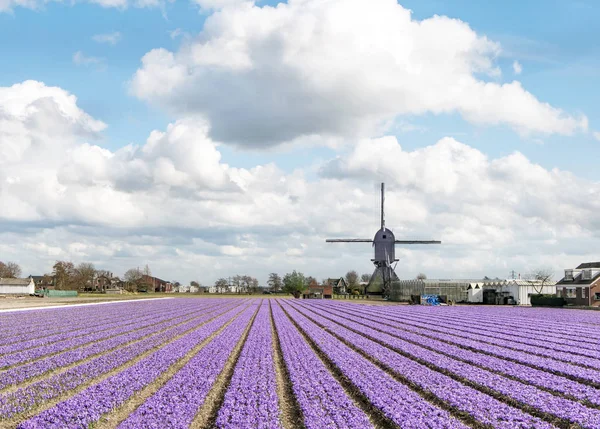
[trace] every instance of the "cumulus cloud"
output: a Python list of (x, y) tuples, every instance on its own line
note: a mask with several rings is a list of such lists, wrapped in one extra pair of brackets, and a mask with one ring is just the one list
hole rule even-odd
[(320, 176), (309, 178), (303, 169), (285, 173), (273, 163), (243, 169), (222, 162), (219, 143), (210, 138), (209, 122), (195, 118), (182, 119), (151, 133), (145, 143), (111, 151), (96, 144), (106, 125), (78, 108), (76, 98), (62, 89), (29, 81), (0, 90), (0, 254), (10, 254), (32, 273), (49, 271), (55, 259), (94, 262), (97, 266), (121, 273), (133, 266), (149, 263), (156, 275), (183, 281), (197, 279), (208, 283), (234, 272), (254, 274), (264, 282), (269, 272), (299, 269), (318, 278), (341, 274), (350, 269), (371, 272), (370, 245), (325, 245), (326, 237), (371, 237), (378, 226), (378, 183), (383, 180), (387, 186), (387, 223), (399, 238), (442, 239), (442, 247), (398, 248), (400, 277), (409, 278), (424, 270), (430, 277), (502, 275), (512, 269), (523, 271), (547, 264), (560, 269), (591, 257), (596, 248), (600, 226), (600, 184), (574, 176), (565, 171), (543, 169), (518, 152), (494, 160), (477, 150), (448, 137), (419, 150), (405, 151), (394, 137), (360, 140), (354, 147), (322, 166)]
[(117, 31), (115, 32), (95, 35), (91, 38), (95, 41), (99, 43), (106, 43), (111, 45), (115, 45), (121, 40), (122, 36), (120, 32)]
[(515, 75), (520, 75), (522, 72), (522, 66), (519, 62), (515, 60), (513, 63), (513, 71)]
[(211, 124), (211, 137), (224, 142), (257, 146), (273, 145), (310, 135), (371, 136), (399, 115), (439, 114), (457, 112), (474, 124), (510, 126), (522, 134), (570, 134), (588, 128), (585, 116), (575, 117), (539, 100), (517, 81), (502, 83), (498, 81), (501, 72), (494, 61), (501, 47), (483, 35), (478, 34), (462, 21), (438, 15), (420, 22), (394, 0), (376, 0), (368, 2), (357, 0), (293, 0), (273, 7), (243, 3), (220, 10), (208, 17), (202, 31), (194, 41), (185, 44), (175, 53), (161, 48), (150, 51), (142, 59), (142, 64), (131, 80), (131, 91), (138, 97), (164, 107), (178, 114), (203, 114)]

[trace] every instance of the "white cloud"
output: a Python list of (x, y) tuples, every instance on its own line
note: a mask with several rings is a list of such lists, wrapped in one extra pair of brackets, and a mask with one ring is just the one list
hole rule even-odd
[(474, 31), (464, 22), (439, 15), (419, 22), (394, 0), (375, 0), (368, 2), (357, 0), (297, 0), (275, 7), (260, 7), (247, 3), (222, 9), (208, 17), (200, 35), (177, 52), (158, 49), (147, 52), (131, 83), (131, 93), (180, 115), (203, 114), (211, 124), (211, 137), (229, 143), (259, 146), (273, 145), (310, 135), (367, 136), (378, 133), (397, 116), (458, 112), (471, 123), (484, 125), (508, 125), (522, 134), (571, 134), (587, 128), (587, 117), (575, 117), (539, 100), (523, 88), (520, 82), (498, 83), (499, 70), (494, 61), (500, 50), (499, 45)]
[(268, 272), (298, 269), (319, 278), (340, 275), (351, 269), (370, 272), (370, 245), (326, 245), (325, 237), (371, 237), (378, 225), (378, 181), (387, 181), (387, 223), (399, 237), (442, 239), (443, 246), (423, 248), (398, 248), (400, 274), (404, 279), (424, 270), (431, 277), (502, 275), (513, 269), (523, 272), (551, 264), (557, 271), (591, 257), (596, 250), (600, 225), (600, 184), (579, 178), (565, 171), (544, 169), (519, 153), (494, 159), (449, 137), (419, 150), (405, 151), (394, 137), (360, 140), (349, 152), (322, 166), (323, 175), (309, 180), (301, 169), (287, 174), (271, 163), (243, 169), (222, 162), (218, 143), (209, 138), (208, 123), (191, 117), (174, 122), (164, 131), (152, 131), (145, 144), (112, 151), (93, 144), (106, 125), (79, 109), (75, 97), (61, 89), (30, 81), (0, 90), (0, 252), (21, 263), (26, 273), (48, 272), (56, 258), (88, 261), (121, 274), (128, 268), (149, 263), (155, 275), (185, 281), (196, 279), (209, 283), (226, 274), (249, 273), (265, 281)]
[(520, 75), (522, 72), (522, 66), (519, 62), (515, 60), (513, 63), (513, 71), (515, 75)]
[(105, 69), (106, 67), (105, 60), (102, 58), (91, 56), (87, 56), (81, 51), (76, 51), (73, 56), (73, 62), (75, 65), (88, 67), (90, 66), (94, 66), (99, 69)]
[(107, 43), (111, 45), (115, 45), (121, 40), (122, 36), (120, 32), (117, 31), (115, 32), (95, 35), (91, 38), (95, 41), (99, 43)]
[(594, 138), (599, 141), (600, 141), (600, 132), (596, 131), (594, 131), (593, 134)]

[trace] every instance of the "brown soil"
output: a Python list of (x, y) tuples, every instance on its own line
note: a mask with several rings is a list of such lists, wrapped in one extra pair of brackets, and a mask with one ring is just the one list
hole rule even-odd
[(190, 426), (191, 429), (210, 428), (214, 427), (218, 412), (222, 405), (226, 391), (232, 379), (236, 365), (251, 328), (260, 308), (260, 304), (232, 352), (228, 360), (202, 404)]
[(293, 392), (292, 384), (289, 375), (283, 356), (282, 350), (274, 320), (271, 305), (269, 301), (270, 311), (270, 316), (272, 336), (272, 343), (277, 385), (277, 391), (280, 414), (280, 421), (284, 429), (301, 429), (305, 428), (301, 408)]
[(389, 429), (395, 429), (399, 427), (379, 409), (374, 406), (370, 401), (350, 379), (344, 375), (340, 368), (332, 361), (308, 335), (287, 312), (283, 306), (281, 306), (287, 317), (300, 333), (316, 354), (321, 360), (335, 379), (343, 388), (350, 399), (366, 414), (374, 428)]
[(45, 402), (36, 407), (29, 410), (8, 420), (5, 420), (0, 423), (1, 428), (15, 427), (20, 422), (30, 418), (50, 408), (82, 391), (93, 384), (97, 384), (130, 367), (149, 356), (149, 355), (193, 331), (208, 323), (215, 318), (230, 310), (229, 307), (222, 312), (216, 315), (212, 318), (201, 324), (193, 327), (181, 334), (149, 350), (119, 367), (113, 369), (113, 370), (85, 383), (70, 391), (60, 396)]
[(94, 427), (98, 429), (111, 429), (115, 428), (157, 391), (182, 368), (203, 348), (235, 320), (244, 309), (242, 309), (231, 319), (220, 328), (203, 341), (194, 347), (187, 355), (171, 366), (150, 384), (138, 392), (127, 401), (112, 412), (102, 417)]

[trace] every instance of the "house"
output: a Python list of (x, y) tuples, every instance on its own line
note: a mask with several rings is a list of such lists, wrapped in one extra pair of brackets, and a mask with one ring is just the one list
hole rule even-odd
[(308, 286), (302, 293), (302, 298), (305, 299), (317, 298), (320, 299), (331, 299), (333, 296), (333, 286), (327, 283), (320, 285), (315, 281), (308, 285)]
[(337, 279), (332, 278), (328, 278), (326, 281), (327, 285), (332, 287), (333, 289), (333, 293), (336, 294), (346, 294), (348, 291), (348, 286), (346, 281), (344, 277), (341, 277)]
[(173, 287), (172, 283), (161, 279), (156, 277), (150, 276), (144, 274), (142, 277), (143, 283), (149, 287), (146, 291), (151, 292), (173, 292)]
[(0, 278), (0, 294), (5, 295), (33, 295), (35, 292), (35, 283), (32, 277), (24, 279), (8, 278)]
[(556, 283), (556, 294), (563, 297), (568, 304), (582, 306), (600, 306), (600, 262), (588, 262), (581, 264), (573, 269), (565, 269), (563, 278)]
[(53, 276), (47, 274), (42, 276), (36, 276), (32, 275), (28, 276), (33, 279), (35, 285), (35, 289), (37, 290), (42, 289), (54, 289), (55, 285), (55, 280)]

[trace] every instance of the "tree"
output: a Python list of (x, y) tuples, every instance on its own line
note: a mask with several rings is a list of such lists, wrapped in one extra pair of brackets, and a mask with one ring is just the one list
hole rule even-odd
[(284, 276), (283, 281), (283, 291), (286, 293), (292, 294), (295, 298), (299, 298), (302, 292), (306, 287), (307, 284), (305, 276), (301, 273), (298, 273), (295, 269), (292, 273), (288, 273)]
[(75, 267), (73, 263), (68, 261), (57, 261), (53, 267), (53, 275), (55, 279), (55, 285), (56, 289), (61, 290), (72, 290), (76, 289)]
[(416, 277), (417, 280), (423, 280), (427, 279), (427, 278), (426, 274), (422, 273), (419, 273)]
[(273, 292), (279, 292), (282, 288), (282, 280), (280, 276), (276, 273), (270, 273), (269, 275), (269, 279), (267, 283), (272, 293)]
[(93, 264), (84, 262), (80, 263), (74, 271), (74, 280), (76, 284), (80, 290), (85, 290), (88, 286), (91, 288), (93, 284), (94, 278), (96, 276), (97, 272)]
[(133, 268), (126, 271), (124, 275), (125, 287), (128, 291), (132, 292), (136, 292), (142, 286), (143, 282), (143, 275), (142, 271), (138, 268)]
[(191, 281), (190, 284), (190, 286), (196, 287), (200, 287), (200, 283), (197, 281)]
[(20, 277), (22, 272), (20, 267), (17, 263), (11, 262), (4, 263), (0, 261), (0, 278), (16, 278)]
[(534, 290), (538, 295), (542, 294), (543, 288), (547, 285), (551, 283), (553, 278), (554, 273), (552, 269), (548, 268), (540, 268), (535, 271), (525, 279), (532, 286)]
[(371, 278), (371, 274), (369, 274), (365, 273), (367, 274), (362, 274), (361, 277), (361, 281), (363, 282), (367, 282), (367, 283), (369, 282)]
[(346, 273), (346, 281), (350, 290), (352, 290), (358, 287), (359, 286), (358, 273), (353, 270)]
[(215, 282), (215, 286), (217, 290), (217, 293), (220, 293), (222, 290), (227, 288), (229, 284), (228, 280), (224, 278), (220, 278)]

